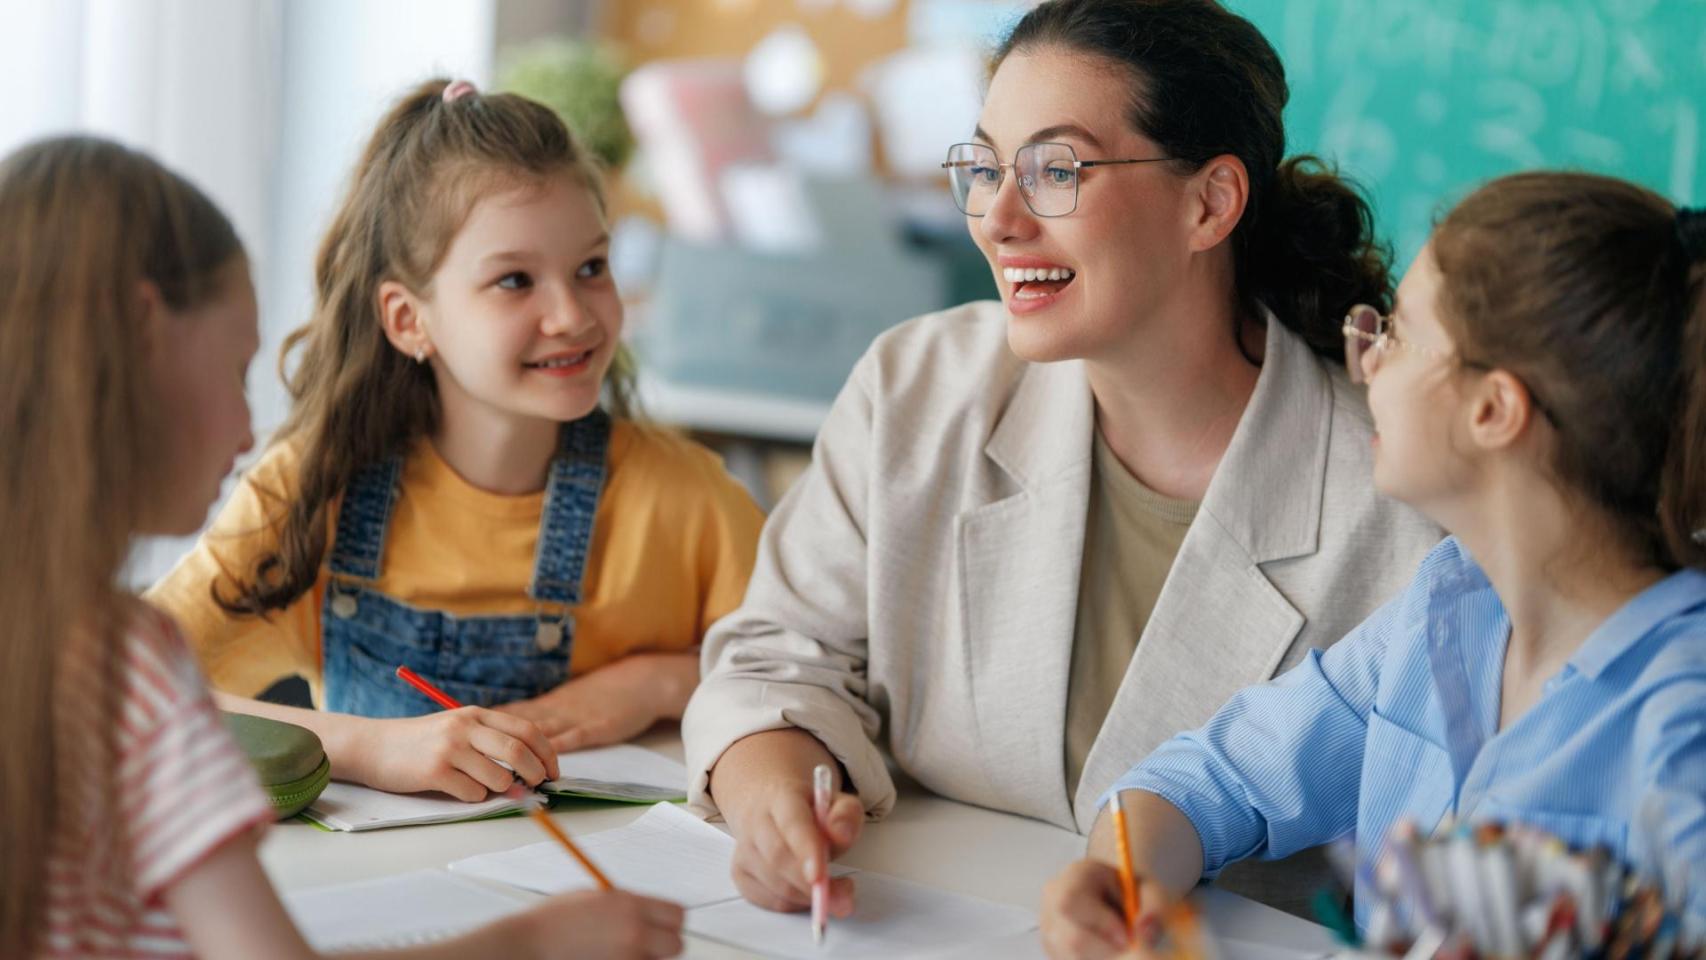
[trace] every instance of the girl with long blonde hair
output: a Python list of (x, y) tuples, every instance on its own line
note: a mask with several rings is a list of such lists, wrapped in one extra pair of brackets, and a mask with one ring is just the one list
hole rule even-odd
[[(94, 138), (64, 138), (26, 146), (0, 164), (0, 461), (0, 537), (9, 559), (0, 587), (0, 862), (0, 957), (314, 957), (293, 926), (255, 858), (259, 829), (273, 814), (240, 750), (225, 731), (185, 642), (170, 618), (114, 585), (134, 536), (188, 533), (199, 527), (234, 459), (252, 443), (243, 380), (258, 343), (255, 300), (244, 251), (226, 217), (197, 188), (140, 153)], [(680, 907), (614, 892), (564, 896), (457, 940), (410, 952), (406, 956), (655, 957), (680, 952)]]
[[(557, 752), (625, 740), (681, 712), (698, 679), (697, 645), (708, 626), (740, 601), (752, 563), (762, 514), (708, 451), (679, 437), (637, 424), (628, 413), (622, 305), (608, 269), (609, 236), (599, 172), (556, 115), (533, 101), (436, 80), (411, 90), (380, 120), (318, 254), (314, 317), (285, 344), (299, 355), (288, 381), (294, 404), (287, 422), (196, 549), (149, 594), (182, 620), (226, 707), (299, 722), (322, 736), (337, 777), (399, 792), (435, 789), (472, 801), (507, 787), (513, 769), (532, 784), (557, 773)], [(307, 677), (321, 711), (304, 710), (247, 700), (292, 673)], [(393, 674), (408, 665), (469, 707), (444, 713)]]

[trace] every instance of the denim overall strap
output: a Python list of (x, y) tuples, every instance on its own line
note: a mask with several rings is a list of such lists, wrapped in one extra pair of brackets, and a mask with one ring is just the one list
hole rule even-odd
[(611, 420), (601, 409), (563, 427), (558, 454), (551, 463), (532, 582), (527, 590), (532, 599), (567, 606), (581, 602), (586, 557), (590, 547), (597, 508), (606, 477)]
[(398, 665), (408, 666), (464, 704), (491, 706), (538, 696), (562, 684), (568, 677), (572, 629), (566, 609), (580, 600), (585, 561), (606, 468), (610, 420), (599, 412), (561, 429), (559, 450), (550, 467), (529, 596), (539, 608), (530, 615), (462, 616), (412, 605), (374, 590), (401, 471), (400, 459), (361, 472), (346, 492), (333, 551), (333, 576), (322, 615), (326, 709), (374, 717), (414, 716), (437, 709), (432, 702), (395, 678)]
[(396, 499), (403, 462), (401, 457), (390, 457), (359, 471), (348, 485), (343, 496), (330, 561), (332, 575), (372, 581), (379, 577), (382, 557), (391, 511)]

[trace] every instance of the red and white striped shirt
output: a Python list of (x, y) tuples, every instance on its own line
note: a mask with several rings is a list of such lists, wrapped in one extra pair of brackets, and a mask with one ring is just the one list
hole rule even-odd
[[(117, 653), (122, 659), (122, 682), (116, 719), (102, 726), (93, 711), (62, 710), (59, 720), (73, 737), (115, 737), (116, 770), (110, 792), (92, 773), (79, 785), (77, 764), (62, 764), (60, 820), (46, 871), (46, 923), (41, 948), (44, 957), (192, 957), (174, 917), (164, 908), (162, 894), (190, 869), (231, 838), (271, 820), (272, 811), (244, 755), (224, 727), (186, 643), (170, 618), (140, 603)], [(62, 675), (61, 693), (101, 689), (97, 664), (68, 661)]]

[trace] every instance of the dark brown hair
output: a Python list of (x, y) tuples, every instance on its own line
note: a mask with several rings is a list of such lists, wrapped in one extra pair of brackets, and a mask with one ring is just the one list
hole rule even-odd
[[(0, 957), (33, 956), (44, 925), (44, 871), (62, 812), (61, 776), (110, 777), (114, 714), (120, 685), (118, 644), (135, 602), (113, 586), (159, 483), (152, 380), (141, 288), (150, 283), (170, 309), (188, 311), (217, 295), (242, 248), (226, 216), (197, 188), (143, 154), (104, 140), (74, 136), (28, 144), (0, 161), (0, 416), (0, 536), (9, 560), (0, 584), (0, 763)], [(60, 682), (84, 683), (95, 676), (100, 687), (59, 691)], [(111, 787), (81, 781), (77, 793)], [(67, 663), (80, 667), (67, 681)]]
[[(602, 179), (595, 162), (551, 109), (518, 95), (469, 93), (447, 102), (442, 95), (450, 81), (435, 78), (405, 94), (382, 119), (360, 158), (347, 193), (315, 259), (316, 302), (310, 322), (287, 338), (281, 358), (281, 374), (291, 351), (302, 348), (300, 364), (285, 378), (294, 405), (274, 442), (296, 443), (301, 454), (294, 497), (263, 489), (256, 492), (280, 507), (282, 519), (277, 549), (260, 557), (234, 597), (222, 596), (214, 584), (214, 600), (231, 613), (259, 614), (288, 606), (315, 583), (328, 543), (329, 507), (361, 469), (403, 451), (435, 428), (440, 410), (433, 371), (399, 352), (385, 337), (378, 306), (378, 288), (387, 280), (398, 280), (415, 292), (426, 292), (454, 237), (478, 201), (494, 192), (567, 174), (580, 178), (604, 206)], [(606, 384), (605, 404), (617, 417), (630, 415), (631, 360), (620, 350)]]
[(1692, 538), (1706, 523), (1706, 265), (1684, 242), (1676, 208), (1654, 192), (1622, 180), (1583, 173), (1530, 172), (1495, 179), (1468, 196), (1441, 221), (1429, 245), (1441, 273), (1440, 314), (1466, 362), (1509, 370), (1523, 381), (1556, 430), (1552, 467), (1560, 480), (1615, 519), (1634, 549), (1661, 567), (1706, 567), (1706, 547)]
[(1352, 305), (1365, 302), (1385, 309), (1391, 302), (1390, 251), (1375, 239), (1370, 208), (1354, 186), (1312, 156), (1285, 157), (1286, 140), (1282, 117), (1289, 95), (1283, 65), (1271, 45), (1250, 22), (1209, 0), (1047, 0), (1025, 15), (995, 52), (994, 66), (1016, 51), (1049, 47), (1096, 56), (1123, 66), (1130, 91), (1127, 120), (1174, 159), (1176, 171), (1189, 175), (1217, 156), (1236, 155), (1250, 177), (1247, 207), (1232, 236), (1238, 299), (1248, 313), (1264, 305), (1322, 356), (1343, 360), (1342, 319)]

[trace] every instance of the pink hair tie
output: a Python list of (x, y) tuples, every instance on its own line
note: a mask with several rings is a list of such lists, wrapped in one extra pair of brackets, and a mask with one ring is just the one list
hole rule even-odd
[(477, 92), (475, 87), (471, 82), (464, 80), (457, 80), (447, 85), (443, 91), (442, 98), (445, 103), (450, 103), (466, 95)]

